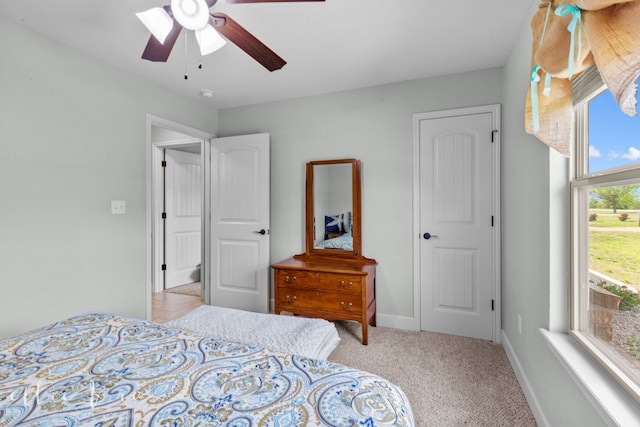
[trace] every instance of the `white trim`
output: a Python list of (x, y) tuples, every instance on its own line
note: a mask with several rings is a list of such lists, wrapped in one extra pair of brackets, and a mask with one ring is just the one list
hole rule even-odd
[[(156, 185), (161, 179), (162, 169), (152, 166), (150, 171), (152, 176), (151, 179), (152, 202), (150, 216), (151, 214), (151, 226), (153, 241), (151, 260), (151, 292), (159, 292), (163, 286), (163, 281), (159, 278), (161, 277), (162, 249), (161, 247), (164, 239), (164, 231), (160, 221), (157, 221), (154, 217), (156, 212), (162, 212), (162, 189)], [(151, 157), (152, 165), (156, 165), (163, 160), (163, 151), (158, 147), (152, 144), (151, 153)]]
[(419, 193), (420, 172), (419, 168), (420, 162), (420, 125), (421, 115), (415, 114), (413, 116), (413, 204), (412, 208), (413, 216), (413, 225), (412, 229), (413, 241), (413, 277), (414, 297), (413, 317), (414, 321), (413, 330), (420, 331), (421, 327), (421, 290), (420, 277), (421, 273), (420, 262), (421, 258), (420, 231), (420, 191)]
[(413, 237), (413, 271), (414, 305), (413, 330), (421, 330), (421, 302), (420, 273), (421, 263), (420, 240), (421, 236), (419, 212), (420, 201), (419, 182), (420, 175), (419, 166), (420, 153), (419, 142), (419, 124), (420, 120), (487, 113), (491, 113), (493, 129), (497, 130), (494, 135), (493, 154), (493, 206), (494, 224), (493, 231), (494, 263), (493, 268), (494, 286), (493, 293), (494, 299), (493, 341), (497, 343), (501, 341), (501, 225), (501, 187), (500, 183), (501, 123), (501, 104), (488, 105), (413, 114)]
[[(204, 156), (206, 149), (205, 141), (215, 137), (215, 135), (157, 116), (146, 114), (146, 217), (145, 250), (145, 316), (147, 320), (151, 320), (152, 312), (151, 294), (155, 284), (158, 273), (154, 271), (158, 252), (158, 239), (153, 236), (159, 236), (159, 226), (154, 218), (157, 202), (156, 186), (154, 185), (160, 158), (161, 149), (200, 142), (203, 159), (203, 166), (209, 165)], [(162, 142), (153, 143), (152, 138), (152, 130), (154, 126), (161, 127), (196, 138), (182, 141)], [(203, 202), (203, 236), (207, 235), (208, 226), (204, 220), (208, 212)], [(206, 275), (208, 269), (203, 263), (202, 267), (203, 275), (203, 286), (208, 286)]]
[(414, 318), (402, 316), (392, 315), (380, 313), (376, 313), (376, 325), (381, 327), (385, 327), (404, 330), (415, 331), (414, 324), (415, 326)]
[(205, 304), (211, 304), (210, 294), (211, 272), (211, 225), (210, 216), (212, 207), (211, 198), (211, 137), (203, 145), (202, 155), (203, 157), (203, 175), (204, 183), (203, 188), (204, 194), (203, 198), (202, 235), (203, 235), (202, 244), (201, 281)]
[(590, 357), (581, 348), (569, 334), (554, 332), (539, 328), (540, 333), (547, 342), (552, 352), (557, 358), (601, 417), (604, 423), (611, 426), (640, 426), (640, 408), (632, 398)]
[(531, 385), (519, 360), (504, 330), (502, 330), (502, 345), (513, 369), (527, 401), (539, 427), (544, 427), (551, 426), (544, 413), (542, 406), (539, 402), (535, 394), (534, 389)]

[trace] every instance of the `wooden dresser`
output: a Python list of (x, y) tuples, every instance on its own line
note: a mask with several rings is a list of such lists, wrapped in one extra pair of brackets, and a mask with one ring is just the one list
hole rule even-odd
[(375, 272), (377, 261), (362, 257), (356, 259), (324, 256), (311, 256), (303, 254), (273, 264), (274, 280), (275, 313), (280, 314), (283, 310), (298, 315), (332, 320), (352, 320), (360, 322), (362, 326), (362, 345), (368, 345), (368, 325), (376, 326)]

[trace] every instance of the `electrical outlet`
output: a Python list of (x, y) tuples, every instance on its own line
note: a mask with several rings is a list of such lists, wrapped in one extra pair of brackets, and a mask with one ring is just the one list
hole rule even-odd
[(520, 314), (518, 314), (518, 326), (517, 324), (518, 330), (518, 332), (521, 336), (522, 334), (522, 318)]
[(111, 203), (111, 213), (114, 214), (126, 214), (126, 202), (122, 200), (112, 200)]

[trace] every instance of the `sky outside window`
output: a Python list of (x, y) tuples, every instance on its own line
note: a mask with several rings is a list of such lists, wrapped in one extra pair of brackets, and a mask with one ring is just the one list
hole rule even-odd
[(621, 112), (610, 91), (607, 90), (589, 102), (589, 169), (590, 173), (638, 162), (640, 162), (640, 116), (631, 117)]

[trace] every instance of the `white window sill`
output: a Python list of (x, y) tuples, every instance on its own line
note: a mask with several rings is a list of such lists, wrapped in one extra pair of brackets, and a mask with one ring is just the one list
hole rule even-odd
[(551, 332), (545, 329), (539, 329), (554, 354), (569, 373), (579, 387), (608, 425), (617, 426), (640, 426), (640, 406), (579, 346), (572, 337), (565, 333)]

